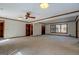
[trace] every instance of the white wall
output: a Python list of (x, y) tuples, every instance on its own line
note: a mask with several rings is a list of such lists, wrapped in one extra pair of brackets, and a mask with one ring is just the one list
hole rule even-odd
[(71, 36), (76, 36), (76, 26), (75, 22), (72, 22), (68, 23), (68, 34), (71, 34)]
[(41, 35), (41, 24), (39, 23), (33, 23), (33, 36)]
[(5, 21), (4, 30), (4, 38), (16, 37), (21, 36), (25, 36), (26, 31), (25, 28), (25, 23), (23, 22), (10, 20), (5, 19), (1, 19)]
[(50, 24), (46, 25), (45, 26), (45, 34), (50, 34)]
[(21, 36), (25, 36), (25, 32), (26, 34), (25, 30), (26, 32), (25, 27), (25, 23), (17, 21), (9, 20), (5, 20), (5, 27), (4, 36), (5, 38), (14, 37)]

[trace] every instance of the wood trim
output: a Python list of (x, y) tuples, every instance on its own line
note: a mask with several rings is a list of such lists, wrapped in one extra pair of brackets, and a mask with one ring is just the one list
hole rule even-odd
[(4, 34), (5, 28), (5, 20), (3, 23), (3, 39), (4, 37), (4, 36), (5, 32)]
[(1, 22), (0, 23), (3, 23), (3, 27), (2, 34), (2, 38), (4, 38), (4, 34), (5, 22), (4, 20), (0, 20)]
[(13, 37), (3, 38), (4, 39), (11, 39), (16, 38), (25, 37), (27, 36), (17, 36)]
[(25, 22), (30, 23), (43, 20), (53, 18), (66, 15), (79, 12), (79, 10), (77, 10), (75, 11), (70, 12), (57, 15), (48, 17), (46, 18), (41, 19), (33, 21), (31, 21), (29, 22), (20, 20), (8, 18), (6, 17), (0, 17), (1, 18), (10, 20), (23, 22), (27, 23)]
[(4, 20), (0, 20), (0, 24), (2, 22), (4, 22)]
[(76, 38), (78, 38), (78, 20), (76, 23)]
[(78, 38), (78, 15), (75, 20), (76, 24), (76, 38)]
[(79, 12), (79, 10), (75, 11), (70, 12), (57, 15), (48, 17), (46, 18), (41, 19), (34, 21), (30, 21), (33, 22), (39, 21), (43, 20), (53, 18), (66, 15), (75, 13)]
[(20, 20), (8, 18), (4, 17), (0, 17), (0, 18), (9, 20), (18, 21), (26, 23), (31, 23), (29, 22)]
[(78, 37), (79, 39), (79, 20), (77, 25), (78, 27), (77, 26), (78, 29), (78, 33), (77, 31)]
[(45, 35), (45, 25), (43, 23), (41, 26), (41, 35)]
[(59, 36), (70, 37), (76, 38), (75, 37), (75, 36), (63, 35), (51, 34), (47, 34), (45, 35), (50, 35)]
[(76, 16), (75, 20), (77, 23), (78, 19), (78, 16)]
[(78, 38), (78, 28), (79, 24), (78, 26), (78, 20), (79, 22), (78, 15), (75, 20), (76, 22), (76, 38)]
[(69, 20), (71, 21), (66, 21), (60, 22), (48, 23), (41, 23), (44, 24), (53, 24), (64, 23), (75, 22), (75, 20)]

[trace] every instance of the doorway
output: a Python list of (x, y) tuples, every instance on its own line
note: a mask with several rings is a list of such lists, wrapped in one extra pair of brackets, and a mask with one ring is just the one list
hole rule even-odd
[(0, 38), (3, 38), (4, 36), (4, 22), (2, 21), (0, 21)]
[(33, 25), (31, 24), (26, 24), (26, 36), (30, 36), (33, 35)]
[(78, 22), (78, 34), (77, 32), (78, 35), (78, 39), (79, 37), (79, 19)]
[(45, 26), (46, 25), (42, 24), (42, 35), (45, 35)]

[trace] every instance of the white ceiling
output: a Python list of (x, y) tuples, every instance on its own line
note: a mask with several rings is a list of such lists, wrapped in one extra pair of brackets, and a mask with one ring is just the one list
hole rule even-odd
[[(37, 18), (35, 19), (30, 19), (31, 21), (40, 19), (45, 18), (50, 16), (54, 16), (60, 14), (69, 12), (79, 10), (79, 4), (77, 3), (49, 3), (49, 7), (46, 9), (41, 9), (40, 7), (40, 3), (13, 3), (15, 4), (11, 3), (0, 3), (0, 16), (9, 18), (16, 19), (19, 17), (24, 17), (25, 16), (25, 12), (30, 11), (33, 13), (31, 14)], [(25, 21), (25, 20), (28, 21), (26, 19), (21, 19)]]
[(43, 23), (53, 23), (62, 22), (71, 21), (75, 21), (75, 20), (77, 16), (72, 16), (70, 17), (66, 17), (62, 18), (52, 19), (51, 20), (42, 22)]

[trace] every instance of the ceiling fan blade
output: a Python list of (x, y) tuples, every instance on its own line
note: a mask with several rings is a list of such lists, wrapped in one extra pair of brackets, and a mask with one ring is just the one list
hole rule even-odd
[(25, 16), (26, 19), (31, 18), (35, 19), (37, 17), (33, 17), (31, 16), (31, 12), (27, 12)]
[(29, 12), (26, 13), (29, 17), (30, 13)]
[(29, 17), (29, 15), (25, 15), (25, 18), (28, 19)]
[(34, 18), (35, 19), (37, 17), (28, 17), (30, 18)]
[(27, 19), (28, 19), (28, 17), (24, 18)]

